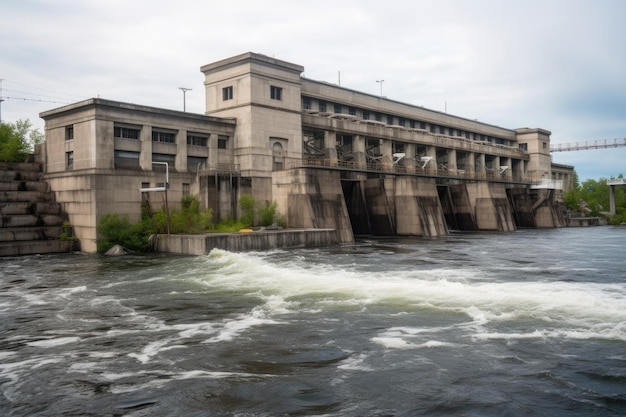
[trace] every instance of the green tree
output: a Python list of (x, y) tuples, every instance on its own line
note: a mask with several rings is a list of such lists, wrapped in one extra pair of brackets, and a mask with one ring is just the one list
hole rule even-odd
[(0, 161), (9, 162), (21, 162), (25, 161), (30, 153), (32, 153), (34, 145), (44, 142), (44, 135), (37, 129), (32, 129), (32, 123), (27, 119), (25, 120), (19, 120), (14, 123), (0, 123)]

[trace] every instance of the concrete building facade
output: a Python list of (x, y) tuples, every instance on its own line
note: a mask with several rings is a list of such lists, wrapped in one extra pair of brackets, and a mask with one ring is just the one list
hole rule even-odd
[[(350, 241), (355, 233), (426, 235), (441, 235), (450, 227), (508, 231), (517, 227), (511, 206), (528, 205), (528, 212), (539, 200), (543, 205), (546, 199), (535, 197), (535, 203), (515, 203), (512, 195), (532, 194), (533, 185), (553, 178), (550, 154), (550, 131), (535, 128), (507, 129), (301, 77), (305, 67), (256, 53), (247, 53), (203, 66), (206, 107), (205, 115), (174, 111), (95, 98), (41, 113), (46, 125), (45, 176), (67, 213), (84, 251), (94, 251), (99, 217), (109, 213), (127, 214), (133, 221), (139, 218), (142, 199), (151, 198), (156, 205), (165, 193), (146, 193), (139, 190), (157, 187), (165, 182), (165, 165), (168, 170), (168, 197), (174, 205), (186, 194), (198, 195), (203, 206), (213, 209), (215, 220), (238, 216), (238, 198), (251, 193), (258, 202), (277, 202), (290, 227), (336, 228), (342, 241)], [(520, 224), (535, 227), (560, 226), (553, 218), (537, 222), (535, 218)], [(558, 166), (558, 176), (567, 182), (568, 167)]]

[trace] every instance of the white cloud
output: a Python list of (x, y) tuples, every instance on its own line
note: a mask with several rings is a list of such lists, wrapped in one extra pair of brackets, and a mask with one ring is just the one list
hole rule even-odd
[[(626, 12), (626, 3), (619, 0), (531, 0), (523, 2), (505, 2), (493, 0), (385, 1), (363, 0), (296, 2), (286, 0), (213, 2), (148, 0), (112, 0), (105, 2), (77, 0), (6, 0), (0, 3), (0, 78), (5, 78), (3, 96), (35, 98), (43, 101), (8, 99), (2, 103), (2, 120), (28, 118), (43, 127), (37, 113), (59, 106), (45, 101), (69, 102), (95, 96), (168, 108), (182, 108), (182, 93), (177, 87), (193, 88), (187, 94), (187, 110), (202, 113), (204, 104), (202, 77), (199, 69), (202, 65), (250, 50), (304, 65), (306, 77), (336, 83), (340, 74), (342, 86), (378, 95), (381, 78), (386, 97), (443, 111), (505, 127), (540, 127), (553, 131), (553, 142), (626, 137), (626, 82), (622, 76), (626, 71), (626, 27), (621, 23)], [(613, 155), (625, 155), (626, 148), (618, 148)], [(617, 159), (613, 170), (620, 171), (621, 163)]]

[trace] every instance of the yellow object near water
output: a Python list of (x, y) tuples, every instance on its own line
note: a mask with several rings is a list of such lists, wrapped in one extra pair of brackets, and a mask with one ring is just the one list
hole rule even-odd
[(243, 233), (250, 233), (254, 231), (251, 229), (240, 229), (240, 231), (238, 232)]

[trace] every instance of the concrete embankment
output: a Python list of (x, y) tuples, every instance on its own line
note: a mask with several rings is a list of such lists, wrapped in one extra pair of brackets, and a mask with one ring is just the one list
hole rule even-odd
[(283, 248), (317, 247), (340, 243), (335, 229), (306, 229), (301, 230), (259, 231), (248, 233), (222, 233), (198, 234), (154, 235), (151, 239), (152, 249), (158, 252), (198, 255), (204, 255), (216, 248), (235, 252), (244, 251), (259, 251)]

